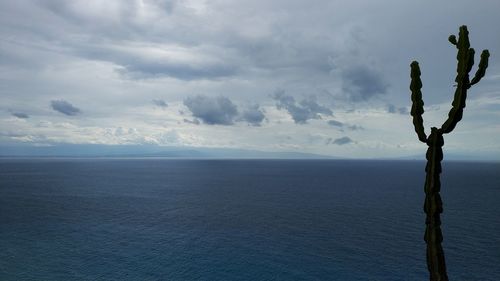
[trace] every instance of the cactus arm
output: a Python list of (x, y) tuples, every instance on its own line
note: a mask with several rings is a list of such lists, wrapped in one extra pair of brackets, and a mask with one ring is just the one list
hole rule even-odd
[(486, 70), (487, 66), (488, 68), (488, 63), (489, 57), (490, 55), (488, 50), (483, 50), (481, 54), (480, 62), (478, 68), (477, 72), (476, 72), (474, 77), (469, 84), (469, 87), (477, 83), (484, 77)]
[(473, 63), (473, 58), (469, 58), (474, 55), (474, 50), (471, 51), (468, 35), (467, 26), (461, 26), (460, 29), (458, 41), (456, 45), (458, 49), (457, 58), (457, 74), (455, 82), (457, 82), (457, 86), (452, 104), (452, 107), (448, 115), (448, 119), (443, 124), (441, 128), (444, 134), (451, 132), (462, 118), (463, 110), (465, 107), (465, 102), (469, 85), (469, 77), (468, 73)]
[(457, 42), (456, 37), (455, 35), (450, 35), (448, 39), (449, 42), (454, 45), (457, 46)]
[(441, 244), (443, 239), (441, 228), (441, 224), (440, 215), (443, 211), (441, 198), (439, 193), (441, 184), (440, 185), (441, 162), (443, 158), (442, 146), (444, 145), (442, 131), (433, 127), (427, 143), (428, 149), (426, 154), (427, 164), (425, 169), (426, 173), (426, 178), (424, 190), (425, 194), (424, 212), (426, 213), (426, 229), (424, 239), (427, 245), (427, 265), (430, 275), (430, 281), (448, 281), (445, 262), (444, 251)]
[(422, 116), (424, 112), (424, 108), (423, 107), (424, 103), (422, 99), (422, 92), (421, 94), (422, 83), (420, 77), (421, 72), (417, 61), (413, 61), (410, 66), (411, 66), (411, 82), (410, 86), (411, 94), (412, 106), (411, 111), (411, 115), (413, 118), (413, 122), (415, 130), (418, 136), (419, 140), (425, 143), (427, 141), (427, 137), (425, 133), (423, 124), (423, 120)]
[(463, 114), (463, 108), (465, 108), (466, 91), (466, 87), (461, 86), (461, 87), (456, 86), (458, 87), (457, 88), (455, 92), (455, 98), (453, 104), (452, 102), (452, 107), (448, 115), (448, 119), (443, 124), (441, 128), (443, 131), (443, 133), (447, 133), (451, 132), (462, 118)]

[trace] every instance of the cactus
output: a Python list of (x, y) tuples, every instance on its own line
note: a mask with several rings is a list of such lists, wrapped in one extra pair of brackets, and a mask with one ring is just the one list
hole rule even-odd
[(470, 46), (467, 27), (462, 25), (459, 30), (458, 41), (455, 35), (451, 35), (447, 40), (458, 48), (457, 57), (457, 75), (455, 81), (457, 83), (451, 110), (449, 111), (448, 118), (442, 125), (441, 128), (432, 127), (430, 135), (427, 137), (424, 128), (422, 115), (424, 111), (421, 89), (422, 85), (420, 78), (421, 73), (418, 62), (414, 61), (410, 64), (411, 70), (411, 82), (410, 87), (412, 104), (411, 113), (415, 130), (420, 141), (426, 143), (428, 147), (426, 155), (427, 163), (425, 168), (426, 176), (424, 191), (425, 195), (424, 211), (426, 215), (426, 228), (424, 238), (427, 245), (426, 259), (431, 281), (446, 281), (448, 280), (443, 249), (441, 245), (443, 238), (441, 230), (441, 222), (440, 215), (443, 211), (441, 198), (439, 193), (441, 185), (440, 183), (441, 163), (443, 156), (442, 147), (444, 144), (443, 134), (450, 133), (456, 126), (458, 122), (462, 119), (463, 111), (466, 105), (467, 90), (473, 85), (479, 82), (484, 75), (488, 66), (489, 50), (482, 50), (479, 66), (472, 80), (469, 80), (469, 74), (474, 63), (474, 57), (475, 51)]

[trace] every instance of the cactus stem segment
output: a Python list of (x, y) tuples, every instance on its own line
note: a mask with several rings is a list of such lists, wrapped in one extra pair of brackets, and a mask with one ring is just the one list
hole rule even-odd
[(424, 239), (427, 244), (427, 266), (431, 277), (430, 281), (448, 281), (446, 270), (444, 251), (441, 244), (443, 239), (441, 229), (441, 224), (440, 215), (443, 211), (441, 198), (439, 193), (441, 184), (440, 184), (441, 162), (443, 158), (442, 146), (445, 144), (441, 130), (433, 127), (430, 135), (427, 141), (428, 149), (426, 154), (427, 164), (425, 169), (426, 173), (426, 178), (424, 190), (425, 194), (424, 212), (426, 213), (426, 229)]

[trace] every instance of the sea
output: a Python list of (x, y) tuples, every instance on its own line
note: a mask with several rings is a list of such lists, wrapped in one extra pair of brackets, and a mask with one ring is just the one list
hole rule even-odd
[[(366, 281), (381, 280), (428, 281), (424, 243), (425, 216), (423, 212), (425, 163), (421, 161), (309, 160), (247, 160), (179, 159), (40, 158), (36, 159), (0, 159), (0, 280), (64, 280), (347, 280)], [(444, 202), (443, 225), (443, 243), (450, 280), (500, 280), (500, 162), (452, 162), (444, 161), (441, 194)]]

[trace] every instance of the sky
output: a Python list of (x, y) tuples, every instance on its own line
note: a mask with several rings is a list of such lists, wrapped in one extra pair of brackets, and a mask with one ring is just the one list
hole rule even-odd
[(289, 151), (355, 158), (399, 157), (424, 154), (427, 146), (417, 140), (410, 118), (409, 64), (415, 59), (420, 62), (425, 106), (424, 125), (428, 133), (432, 126), (440, 127), (447, 117), (453, 96), (456, 71), (456, 48), (447, 41), (449, 34), (457, 34), (459, 26), (468, 25), (471, 44), (476, 50), (476, 63), (481, 50), (489, 49), (491, 56), (486, 75), (481, 82), (470, 89), (463, 119), (451, 134), (445, 135), (445, 152), (476, 158), (500, 158), (500, 54), (499, 18), (500, 0), (475, 1), (451, 0), (437, 1), (365, 0), (335, 1), (255, 0), (251, 1), (221, 0), (145, 0), (141, 1), (97, 0), (52, 1), (2, 0), (0, 4), (0, 146), (56, 146), (62, 144), (155, 145), (159, 146), (233, 148), (280, 152)]

